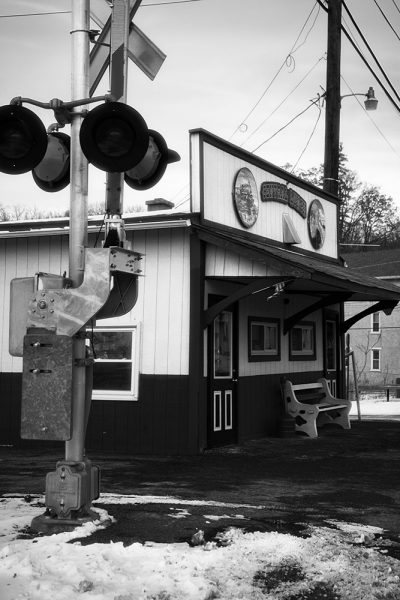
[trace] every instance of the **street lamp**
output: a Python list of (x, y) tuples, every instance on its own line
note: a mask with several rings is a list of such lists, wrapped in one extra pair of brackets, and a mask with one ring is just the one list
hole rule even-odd
[(337, 196), (338, 192), (339, 154), (339, 140), (340, 120), (341, 100), (346, 97), (359, 96), (365, 97), (364, 105), (367, 111), (376, 110), (378, 101), (375, 97), (374, 89), (371, 86), (366, 93), (353, 93), (339, 96), (339, 86), (334, 86), (330, 93), (325, 92), (324, 96), (326, 100), (326, 116), (325, 139), (324, 172), (324, 190)]
[(353, 93), (344, 95), (339, 98), (342, 99), (346, 97), (359, 96), (364, 96), (367, 98), (364, 102), (365, 108), (367, 111), (376, 110), (377, 108), (378, 101), (375, 96), (374, 91), (375, 90), (371, 87), (370, 86), (366, 94), (360, 93)]

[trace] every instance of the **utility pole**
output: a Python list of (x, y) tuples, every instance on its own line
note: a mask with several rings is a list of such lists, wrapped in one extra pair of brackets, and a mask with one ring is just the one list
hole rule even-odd
[(337, 196), (338, 192), (340, 127), (340, 111), (341, 107), (340, 86), (341, 60), (341, 26), (342, 0), (329, 0), (328, 5), (328, 30), (327, 53), (326, 90), (325, 144), (324, 161), (324, 176), (323, 189)]

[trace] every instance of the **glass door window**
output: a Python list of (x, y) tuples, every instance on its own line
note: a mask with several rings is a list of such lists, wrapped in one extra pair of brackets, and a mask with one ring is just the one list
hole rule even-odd
[(232, 378), (232, 312), (224, 311), (214, 319), (214, 379)]

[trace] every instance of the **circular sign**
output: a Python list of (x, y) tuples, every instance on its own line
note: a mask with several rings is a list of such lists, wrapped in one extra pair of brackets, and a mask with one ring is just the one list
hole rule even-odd
[(312, 245), (314, 249), (320, 249), (323, 245), (325, 240), (326, 234), (325, 216), (323, 207), (320, 201), (315, 198), (311, 203), (309, 208), (307, 221), (308, 223), (308, 231), (310, 240)]
[(235, 177), (233, 195), (236, 211), (239, 218), (244, 227), (249, 228), (253, 226), (258, 218), (259, 206), (258, 192), (255, 179), (252, 173), (248, 168), (244, 167), (239, 170)]

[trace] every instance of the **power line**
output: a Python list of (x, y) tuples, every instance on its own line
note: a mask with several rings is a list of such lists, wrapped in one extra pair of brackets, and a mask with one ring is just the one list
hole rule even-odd
[(58, 11), (54, 12), (50, 12), (32, 13), (24, 13), (16, 14), (4, 15), (0, 15), (0, 18), (24, 17), (31, 16), (54, 15), (57, 14), (71, 14), (71, 11)]
[(361, 102), (353, 90), (341, 74), (341, 78), (349, 90), (353, 95), (355, 99), (359, 105), (363, 110), (363, 111), (370, 120), (374, 126), (391, 149), (399, 158), (400, 156), (397, 151), (394, 147), (386, 137), (375, 121), (372, 117), (370, 111), (366, 111), (363, 106)]
[(326, 55), (320, 57), (317, 61), (300, 81), (296, 85), (287, 95), (275, 108), (253, 131), (240, 145), (242, 146), (248, 142), (249, 140), (269, 119), (287, 100), (305, 80), (311, 73), (321, 61), (326, 59)]
[(296, 162), (292, 168), (291, 173), (293, 173), (308, 147), (315, 132), (319, 121), (321, 116), (321, 108), (319, 104), (318, 107), (319, 111), (317, 117), (317, 118), (314, 125), (310, 135), (305, 145)]
[(141, 7), (154, 6), (160, 6), (172, 4), (188, 3), (195, 2), (204, 1), (202, 0), (171, 0), (171, 1), (156, 3), (145, 4), (141, 5)]
[(342, 30), (345, 35), (364, 63), (373, 76), (377, 83), (378, 83), (385, 94), (390, 101), (397, 110), (400, 113), (400, 106), (396, 102), (387, 89), (367, 60), (361, 51), (354, 42), (351, 38), (350, 34), (346, 30), (342, 25)]
[(396, 1), (394, 0), (392, 0), (393, 3), (399, 13), (400, 13), (400, 9), (396, 3)]
[[(250, 110), (237, 127), (229, 139), (231, 139), (240, 128), (241, 126), (245, 125), (248, 118), (254, 111), (266, 94), (274, 82), (277, 78), (284, 67), (287, 63), (289, 56), (293, 59), (292, 55), (300, 46), (296, 49), (296, 45), (308, 22), (313, 12), (317, 5), (317, 1), (313, 6), (294, 43), (291, 49), (288, 54), (285, 58), (278, 70), (257, 101)], [(316, 19), (315, 19), (311, 27), (310, 31), (314, 26)], [(319, 9), (318, 8), (317, 17), (319, 13)], [(309, 34), (308, 31), (307, 38)]]
[[(400, 106), (396, 102), (387, 89), (365, 57), (355, 41), (352, 38), (352, 34), (346, 30), (346, 29), (342, 23), (341, 29), (354, 49), (366, 66), (389, 100), (397, 110), (400, 113)], [(321, 7), (326, 12), (328, 12), (328, 8), (323, 4), (322, 0), (316, 0)]]
[(378, 3), (377, 0), (374, 0), (374, 2), (377, 7), (381, 13), (384, 19), (391, 29), (399, 41), (400, 41), (400, 37), (399, 36), (388, 19), (386, 15)]
[(266, 143), (272, 139), (291, 124), (298, 118), (320, 101), (320, 96), (315, 100), (310, 102), (312, 103), (296, 115), (287, 123), (278, 130), (271, 136), (260, 144), (253, 150), (251, 151), (254, 153)]
[(348, 8), (346, 4), (345, 0), (342, 0), (342, 4), (348, 15), (357, 32), (360, 36), (366, 46), (371, 54), (382, 74), (397, 98), (400, 102), (400, 97), (397, 92), (386, 73), (366, 39)]

